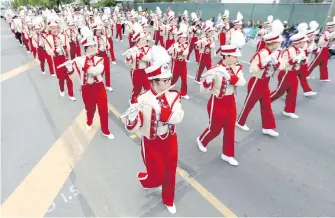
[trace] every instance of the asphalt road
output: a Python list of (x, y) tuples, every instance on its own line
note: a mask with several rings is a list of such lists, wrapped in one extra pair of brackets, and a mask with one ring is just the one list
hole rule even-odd
[[(296, 112), (300, 119), (291, 119), (283, 116), (284, 98), (278, 99), (273, 105), (279, 137), (272, 138), (262, 134), (259, 106), (255, 106), (247, 121), (250, 131), (246, 132), (236, 129), (236, 158), (239, 162), (239, 167), (232, 167), (220, 159), (222, 140), (222, 134), (209, 144), (207, 153), (199, 152), (196, 143), (196, 138), (206, 128), (208, 121), (206, 106), (209, 95), (199, 93), (199, 85), (188, 79), (188, 90), (191, 100), (183, 100), (185, 115), (183, 122), (177, 127), (179, 142), (179, 167), (187, 172), (220, 201), (238, 216), (335, 216), (335, 137), (334, 132), (335, 114), (335, 81), (334, 74), (335, 64), (332, 60), (329, 65), (330, 83), (322, 83), (318, 80), (319, 74), (318, 68), (313, 74), (317, 79), (308, 81), (318, 95), (312, 98), (305, 98), (300, 87)], [(108, 140), (98, 131), (55, 199), (45, 216), (49, 217), (128, 216), (170, 216), (161, 201), (159, 191), (144, 191), (136, 179), (137, 171), (144, 169), (138, 145), (138, 139), (131, 139), (121, 123), (111, 111), (109, 125), (116, 139)], [(59, 96), (57, 79), (48, 74), (42, 75), (37, 65), (1, 83), (1, 193), (2, 205), (84, 108), (77, 80), (74, 77), (76, 102), (71, 102), (68, 98)], [(182, 178), (177, 176), (176, 200), (177, 216), (203, 216), (210, 217), (223, 215), (211, 203)], [(111, 65), (113, 92), (108, 93), (108, 102), (123, 113), (127, 108), (132, 88), (128, 68), (124, 65), (121, 53), (125, 51), (128, 45), (127, 38), (121, 42), (114, 42), (117, 65)], [(12, 36), (6, 23), (1, 20), (1, 72), (2, 76), (9, 71), (33, 61), (32, 55), (27, 53)], [(246, 94), (246, 86), (237, 91), (237, 108), (240, 113)], [(252, 46), (248, 45), (243, 48), (242, 60), (248, 62), (256, 49)], [(197, 69), (196, 63), (189, 63), (188, 74), (194, 77)], [(249, 79), (248, 65), (244, 63), (244, 74)], [(271, 82), (272, 91), (276, 86), (278, 81), (274, 78)], [(40, 179), (47, 179), (41, 174)]]

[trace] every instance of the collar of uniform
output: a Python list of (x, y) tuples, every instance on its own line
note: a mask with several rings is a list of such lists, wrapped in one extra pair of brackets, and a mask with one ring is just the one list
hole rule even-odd
[(266, 46), (265, 47), (265, 51), (266, 49), (269, 53), (270, 55), (272, 53), (270, 49)]

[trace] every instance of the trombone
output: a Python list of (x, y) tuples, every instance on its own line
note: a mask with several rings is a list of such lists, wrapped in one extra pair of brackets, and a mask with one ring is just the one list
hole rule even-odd
[[(129, 110), (128, 110), (122, 114), (121, 114), (119, 118), (122, 119), (126, 117), (137, 110), (141, 108), (145, 105), (149, 105), (148, 102), (144, 102), (146, 101), (139, 103), (139, 105)], [(160, 93), (159, 93), (155, 96), (153, 97), (156, 98), (162, 96), (162, 95), (174, 87), (176, 85), (171, 85), (170, 87)]]

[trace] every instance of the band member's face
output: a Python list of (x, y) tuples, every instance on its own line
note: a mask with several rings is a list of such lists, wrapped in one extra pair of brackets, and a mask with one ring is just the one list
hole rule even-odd
[(86, 54), (88, 54), (92, 53), (97, 50), (96, 47), (96, 45), (91, 45), (93, 46), (88, 46), (86, 52)]
[(223, 22), (228, 23), (229, 21), (229, 19), (228, 18), (224, 18), (223, 21)]
[(174, 18), (173, 20), (172, 18), (171, 25), (177, 25), (177, 19)]
[(165, 90), (171, 86), (171, 78), (162, 78), (164, 79), (160, 79), (158, 82), (157, 84), (156, 82), (156, 88), (155, 86), (156, 91), (161, 92)]
[(233, 56), (227, 55), (225, 61), (227, 65), (233, 65), (233, 64), (237, 63), (238, 60), (237, 57)]
[(101, 30), (96, 30), (96, 35), (99, 36), (101, 35)]
[(58, 27), (56, 26), (52, 26), (51, 28), (50, 26), (50, 31), (52, 35), (57, 35), (58, 33)]
[(187, 41), (187, 37), (181, 37), (179, 40), (180, 43), (183, 43)]
[(146, 43), (147, 45), (147, 41), (146, 37), (143, 37), (139, 39), (137, 43), (137, 46), (140, 47), (145, 45)]
[(209, 32), (208, 33), (208, 37), (213, 37), (214, 36), (216, 32), (214, 30)]
[(70, 30), (71, 29), (75, 29), (75, 25), (69, 25)]
[(241, 24), (235, 24), (234, 28), (236, 29), (236, 30), (241, 28)]
[(306, 42), (298, 42), (300, 43), (296, 43), (295, 46), (297, 48), (303, 48)]

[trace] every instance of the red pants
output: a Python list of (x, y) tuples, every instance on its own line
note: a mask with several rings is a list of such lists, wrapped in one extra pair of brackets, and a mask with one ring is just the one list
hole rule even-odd
[(42, 72), (45, 72), (45, 65), (46, 55), (47, 55), (45, 50), (41, 47), (38, 47), (37, 50), (38, 57), (40, 62), (40, 67)]
[(224, 130), (223, 142), (222, 151), (223, 154), (230, 157), (234, 157), (234, 147), (235, 133), (236, 111), (236, 106), (235, 99), (234, 95), (230, 95), (224, 96), (220, 99), (211, 94), (211, 96), (207, 105), (207, 109), (209, 117), (209, 125), (201, 135), (200, 140), (205, 148), (212, 139), (219, 135), (222, 129)]
[(59, 83), (60, 91), (63, 92), (64, 92), (64, 84), (66, 79), (66, 82), (68, 90), (68, 95), (71, 97), (73, 97), (73, 84), (71, 79), (65, 66), (61, 67), (62, 68), (57, 69), (57, 66), (64, 63), (66, 60), (64, 56), (55, 56), (57, 57), (53, 57), (56, 73)]
[(22, 35), (22, 39), (25, 46), (28, 52), (29, 50), (30, 52), (29, 43), (29, 38), (25, 38), (27, 37), (23, 34)]
[(47, 61), (50, 73), (50, 75), (54, 75), (55, 74), (54, 70), (53, 59), (46, 51), (45, 53), (46, 57), (45, 55)]
[(250, 112), (254, 106), (259, 100), (260, 103), (261, 114), (262, 122), (262, 128), (267, 129), (275, 129), (276, 125), (274, 115), (271, 106), (269, 83), (270, 77), (268, 77), (261, 79), (254, 77), (250, 77), (248, 84), (248, 93), (245, 100), (244, 105), (240, 114), (237, 120), (239, 125), (244, 126), (246, 122), (248, 116)]
[(208, 54), (204, 53), (203, 52), (200, 56), (200, 62), (196, 76), (195, 80), (199, 82), (200, 82), (201, 76), (205, 67), (206, 67), (207, 71), (208, 70), (212, 68), (212, 62), (211, 53), (209, 52)]
[(197, 37), (193, 37), (190, 42), (189, 51), (187, 58), (188, 61), (190, 58), (191, 52), (192, 54), (193, 48), (195, 51), (195, 56), (196, 62), (199, 62), (200, 55), (199, 50), (195, 49), (195, 42), (199, 40), (198, 39)]
[(108, 39), (110, 46), (110, 56), (112, 61), (114, 62), (115, 60), (114, 49), (112, 37), (108, 38)]
[(162, 199), (165, 205), (169, 206), (173, 206), (174, 199), (175, 193), (176, 173), (178, 157), (178, 149), (177, 134), (173, 134), (175, 135), (170, 135), (164, 140), (158, 137), (156, 139), (150, 140), (145, 137), (143, 137), (141, 145), (141, 150), (143, 161), (146, 167), (147, 173), (140, 172), (138, 178), (141, 184), (145, 188), (153, 188), (157, 187), (162, 186)]
[(72, 61), (75, 57), (81, 56), (81, 53), (79, 44), (75, 43), (76, 42), (71, 42), (70, 45), (70, 56)]
[(168, 50), (174, 43), (175, 42), (174, 39), (167, 39), (166, 42), (166, 50)]
[(287, 93), (285, 104), (285, 108), (284, 111), (288, 113), (295, 113), (298, 88), (298, 82), (297, 73), (296, 69), (291, 71), (280, 71), (278, 75), (278, 85), (277, 89), (273, 92), (272, 92), (270, 97), (272, 102), (281, 97), (286, 91)]
[(165, 47), (164, 43), (164, 39), (162, 35), (161, 36), (161, 32), (156, 30), (154, 33), (155, 46), (156, 45), (158, 45), (158, 41), (162, 47)]
[(35, 47), (33, 46), (32, 42), (32, 38), (29, 39), (29, 43), (31, 50), (31, 51), (33, 54), (34, 58), (36, 58), (36, 56), (37, 52)]
[(136, 98), (140, 95), (143, 86), (144, 90), (149, 90), (150, 88), (150, 82), (144, 70), (145, 69), (138, 69), (136, 70), (131, 70), (131, 75), (133, 86), (132, 94), (131, 99), (131, 103), (133, 103), (137, 102)]
[(110, 61), (106, 51), (99, 51), (98, 55), (96, 56), (102, 57), (104, 62), (105, 77), (106, 83), (106, 87), (111, 87), (111, 80), (110, 76), (111, 72), (110, 67)]
[(306, 78), (308, 73), (308, 68), (307, 64), (303, 64), (302, 66), (301, 64), (300, 70), (298, 72), (298, 76), (299, 80), (304, 92), (308, 92), (312, 91), (312, 90), (309, 85)]
[(120, 24), (116, 24), (116, 33), (117, 31), (116, 36), (116, 40), (118, 37), (118, 35), (121, 41), (122, 39), (122, 25)]
[(325, 80), (329, 79), (328, 74), (328, 66), (329, 50), (327, 47), (323, 47), (319, 53), (317, 54), (315, 58), (311, 63), (308, 68), (308, 72), (307, 76), (309, 76), (318, 65), (320, 68), (320, 80)]
[(180, 61), (180, 60), (176, 59), (178, 60), (173, 60), (172, 66), (173, 72), (173, 76), (172, 78), (171, 85), (174, 85), (181, 76), (181, 95), (183, 96), (187, 95), (187, 65), (185, 60)]
[(86, 111), (87, 117), (87, 125), (91, 127), (93, 120), (96, 108), (97, 106), (100, 119), (100, 123), (102, 132), (107, 135), (111, 134), (110, 133), (108, 126), (108, 104), (106, 91), (103, 82), (98, 82), (100, 83), (87, 84), (82, 86), (82, 96)]

